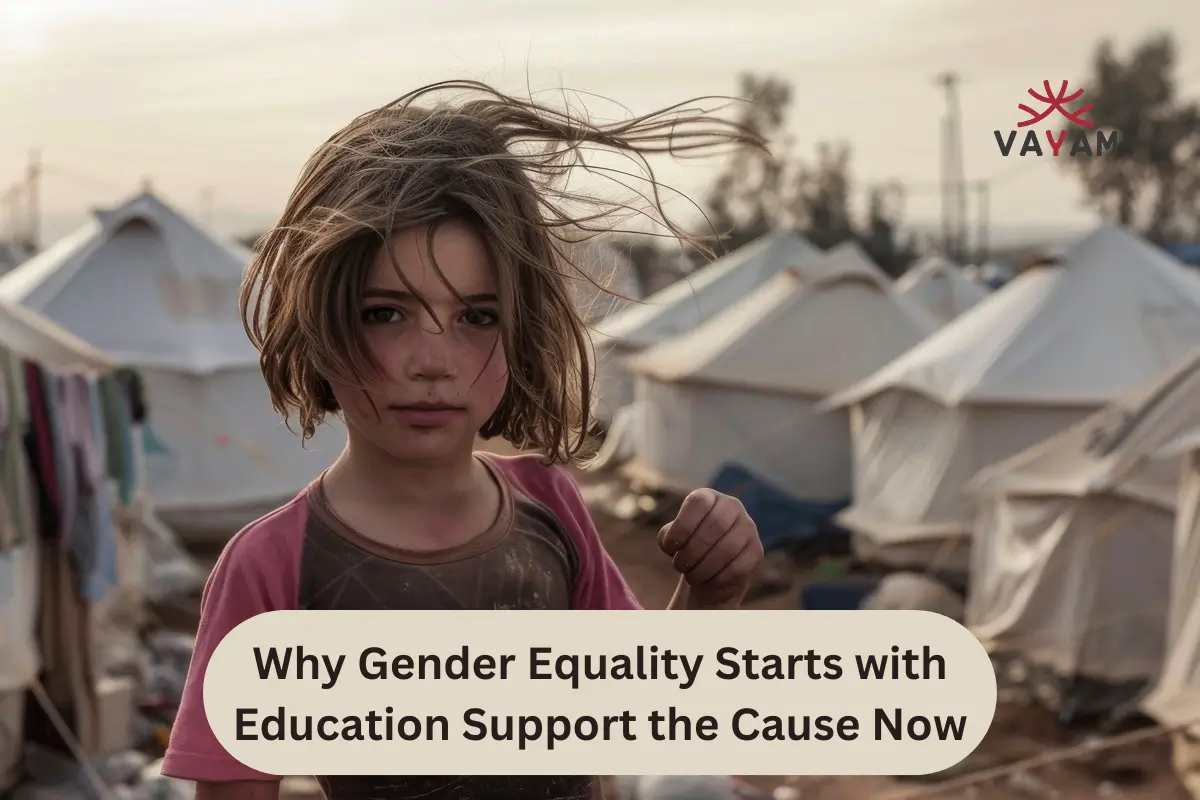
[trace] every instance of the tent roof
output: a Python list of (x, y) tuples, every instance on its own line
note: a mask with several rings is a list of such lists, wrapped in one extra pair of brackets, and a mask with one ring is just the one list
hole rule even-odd
[(951, 407), (966, 403), (1084, 406), (1101, 406), (1154, 379), (1185, 356), (1200, 340), (1200, 278), (1163, 251), (1124, 231), (1104, 225), (1066, 251), (1059, 264), (1038, 266), (1027, 271), (866, 380), (829, 400), (831, 406), (853, 404), (892, 388), (909, 389)]
[(0, 240), (0, 273), (8, 271), (24, 262), (28, 258), (29, 254), (21, 247), (11, 242)]
[(118, 362), (32, 311), (0, 301), (0, 345), (23, 357), (52, 368), (65, 369), (81, 368), (99, 370), (107, 370), (119, 366)]
[(619, 341), (634, 347), (647, 346), (690, 329), (760, 286), (786, 268), (797, 266), (819, 252), (803, 237), (794, 232), (770, 234), (741, 247), (604, 321), (596, 327), (599, 338)]
[(1053, 493), (1077, 496), (1114, 490), (1136, 495), (1173, 507), (1179, 470), (1164, 457), (1175, 454), (1168, 449), (1179, 436), (1193, 433), (1200, 425), (1200, 346), (1176, 366), (1150, 383), (1118, 400), (1061, 433), (981, 472), (971, 484), (974, 491), (999, 489), (1019, 493)]
[(988, 290), (980, 284), (969, 279), (958, 265), (940, 256), (933, 256), (922, 260), (898, 279), (895, 284), (897, 292), (914, 300), (943, 322), (951, 320), (975, 305), (988, 295)]
[(855, 244), (840, 245), (807, 265), (807, 270), (787, 269), (758, 289), (689, 332), (626, 358), (625, 369), (660, 380), (735, 386), (741, 388), (819, 395), (835, 391), (867, 375), (936, 329), (936, 322), (894, 292), (888, 279)]
[[(225, 368), (257, 365), (258, 357), (236, 313), (236, 302), (230, 298), (252, 256), (247, 249), (222, 241), (151, 193), (143, 193), (111, 210), (96, 211), (88, 223), (0, 278), (0, 300), (36, 311), (125, 362), (135, 366), (179, 368), (201, 372)], [(164, 292), (184, 303), (208, 302), (209, 287), (220, 287), (222, 318), (182, 314), (165, 307)], [(95, 316), (74, 311), (55, 317), (55, 301), (83, 285), (96, 294), (111, 290), (113, 296), (95, 295)], [(135, 291), (140, 302), (138, 328), (112, 318), (130, 313)], [(128, 283), (134, 276), (148, 285), (131, 288)], [(111, 336), (119, 322), (124, 329), (119, 337)], [(120, 347), (107, 340), (120, 338)]]

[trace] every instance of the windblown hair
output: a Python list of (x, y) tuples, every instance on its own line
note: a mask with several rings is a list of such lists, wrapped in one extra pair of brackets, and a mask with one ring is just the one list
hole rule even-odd
[[(330, 388), (330, 381), (366, 388), (383, 373), (366, 348), (359, 306), (370, 264), (393, 233), (419, 225), (436, 226), (452, 218), (473, 225), (486, 242), (497, 274), (501, 312), (500, 333), (510, 372), (507, 393), (480, 433), (485, 438), (501, 436), (517, 448), (541, 451), (551, 462), (576, 462), (589, 445), (591, 392), (590, 339), (574, 298), (571, 281), (594, 280), (572, 260), (571, 241), (614, 230), (613, 217), (622, 213), (648, 214), (678, 238), (706, 252), (702, 237), (690, 235), (666, 218), (661, 189), (646, 158), (648, 154), (706, 155), (723, 146), (762, 147), (764, 143), (751, 131), (706, 112), (678, 107), (612, 124), (596, 124), (527, 100), (510, 97), (477, 82), (444, 82), (419, 89), (357, 118), (319, 147), (304, 167), (278, 224), (261, 239), (241, 290), (240, 305), (247, 332), (261, 354), (261, 366), (275, 409), (289, 419), (294, 413), (307, 440), (326, 415), (339, 410)], [(564, 180), (575, 170), (629, 177), (630, 173), (593, 166), (584, 155), (597, 148), (628, 156), (642, 168), (650, 210), (567, 192)], [(454, 90), (472, 95), (456, 102), (435, 95)]]

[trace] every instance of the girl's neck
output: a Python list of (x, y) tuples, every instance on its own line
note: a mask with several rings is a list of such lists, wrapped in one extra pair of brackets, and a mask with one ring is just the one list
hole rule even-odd
[(349, 500), (379, 504), (434, 507), (456, 504), (478, 491), (481, 479), (488, 480), (486, 469), (470, 451), (459, 457), (431, 463), (418, 463), (400, 461), (369, 444), (356, 446), (350, 443), (326, 473), (326, 485), (335, 484), (338, 494)]

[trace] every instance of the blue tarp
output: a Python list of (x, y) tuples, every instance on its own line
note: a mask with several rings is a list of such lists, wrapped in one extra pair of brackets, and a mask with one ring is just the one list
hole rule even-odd
[(1164, 249), (1176, 258), (1188, 264), (1193, 265), (1200, 266), (1200, 242), (1192, 242), (1190, 243), (1181, 243), (1165, 245)]
[(834, 515), (849, 505), (849, 499), (836, 502), (815, 502), (798, 500), (741, 466), (734, 464), (725, 464), (709, 483), (709, 487), (719, 492), (736, 497), (741, 501), (758, 528), (764, 549), (768, 551), (800, 541), (828, 535), (845, 536), (845, 532), (831, 529), (829, 523)]
[(845, 579), (833, 582), (824, 582), (808, 584), (802, 587), (800, 600), (801, 608), (807, 610), (858, 610), (862, 604), (880, 584), (880, 578), (863, 578), (861, 579)]

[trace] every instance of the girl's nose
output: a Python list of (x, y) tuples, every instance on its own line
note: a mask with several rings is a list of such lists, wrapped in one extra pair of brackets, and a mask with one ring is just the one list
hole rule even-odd
[(412, 345), (408, 353), (407, 373), (409, 378), (416, 380), (442, 380), (452, 378), (456, 375), (453, 354), (453, 338), (444, 327), (439, 327), (434, 321), (427, 321), (413, 336)]

